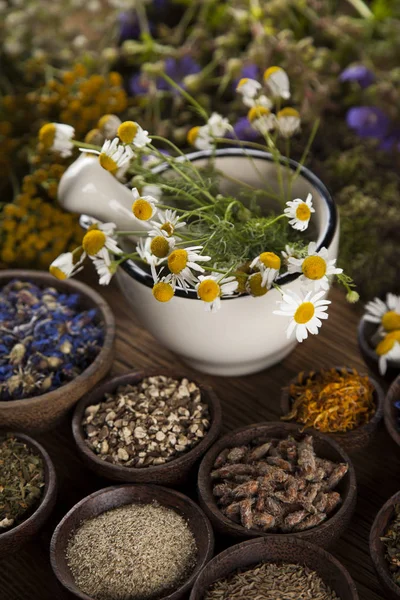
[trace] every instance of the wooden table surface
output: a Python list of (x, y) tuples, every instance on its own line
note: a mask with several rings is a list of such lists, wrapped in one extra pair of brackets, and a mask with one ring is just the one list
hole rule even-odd
[[(117, 357), (110, 374), (119, 375), (136, 368), (159, 366), (163, 368), (174, 367), (200, 379), (214, 387), (222, 402), (224, 432), (255, 422), (278, 420), (280, 415), (279, 402), (281, 388), (299, 371), (314, 368), (342, 365), (365, 369), (357, 348), (356, 331), (358, 316), (353, 307), (347, 305), (342, 294), (336, 289), (331, 295), (330, 318), (324, 325), (320, 334), (299, 345), (294, 352), (280, 364), (256, 375), (237, 378), (221, 378), (193, 372), (153, 339), (150, 334), (143, 330), (113, 283), (109, 288), (101, 290), (113, 308), (117, 321)], [(64, 600), (70, 597), (58, 586), (49, 562), (49, 546), (52, 533), (57, 523), (74, 504), (87, 495), (112, 483), (96, 476), (84, 467), (76, 452), (72, 436), (69, 417), (54, 431), (37, 437), (53, 458), (57, 473), (59, 486), (58, 502), (52, 516), (38, 537), (14, 556), (0, 561), (0, 600)], [(385, 596), (378, 583), (369, 555), (368, 536), (375, 515), (386, 500), (400, 489), (400, 450), (391, 439), (381, 422), (375, 439), (366, 452), (352, 457), (357, 474), (358, 494), (357, 508), (350, 527), (345, 534), (330, 550), (348, 569), (356, 583), (361, 600), (382, 600)], [(185, 491), (194, 497), (194, 489)]]

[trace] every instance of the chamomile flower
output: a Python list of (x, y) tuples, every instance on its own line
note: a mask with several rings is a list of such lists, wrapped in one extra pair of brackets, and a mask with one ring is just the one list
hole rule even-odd
[(314, 242), (310, 242), (308, 248), (306, 257), (300, 258), (290, 257), (288, 260), (288, 271), (291, 273), (302, 273), (301, 278), (302, 283), (312, 284), (316, 292), (320, 289), (329, 290), (329, 277), (343, 272), (342, 268), (336, 268), (336, 259), (329, 260), (328, 255), (328, 250), (324, 247), (317, 251), (317, 244)]
[(136, 251), (139, 256), (144, 262), (150, 266), (152, 276), (154, 282), (158, 282), (158, 275), (156, 269), (163, 261), (163, 259), (161, 259), (152, 254), (150, 246), (151, 246), (151, 238), (148, 237), (144, 240), (142, 237), (139, 241), (136, 247)]
[(156, 205), (158, 200), (152, 196), (141, 196), (136, 188), (132, 188), (132, 194), (133, 198), (132, 211), (135, 218), (139, 221), (148, 221), (153, 218), (157, 210)]
[(321, 290), (313, 296), (311, 291), (307, 293), (305, 297), (301, 297), (292, 291), (288, 290), (283, 296), (279, 304), (279, 310), (273, 312), (274, 314), (291, 318), (287, 331), (287, 337), (289, 338), (295, 333), (298, 342), (301, 342), (307, 338), (309, 333), (314, 334), (318, 334), (318, 329), (322, 324), (321, 319), (323, 320), (328, 318), (326, 311), (330, 301), (322, 299), (325, 292)]
[(236, 88), (237, 92), (242, 95), (243, 101), (247, 106), (246, 101), (253, 100), (258, 94), (262, 86), (257, 80), (250, 78), (244, 78), (240, 79)]
[(95, 258), (100, 258), (105, 261), (109, 259), (109, 253), (116, 254), (121, 254), (122, 250), (118, 246), (116, 242), (112, 237), (116, 227), (115, 223), (105, 223), (101, 224), (95, 224), (90, 227), (84, 236), (82, 242), (83, 251), (93, 260)]
[(288, 138), (290, 137), (298, 131), (299, 131), (301, 122), (300, 115), (297, 110), (290, 107), (286, 107), (277, 113), (277, 128), (279, 132), (283, 137)]
[(305, 201), (299, 198), (292, 201), (288, 201), (286, 204), (287, 208), (285, 208), (284, 213), (289, 219), (289, 224), (295, 229), (301, 231), (305, 231), (308, 227), (311, 216), (315, 211), (312, 204), (312, 195), (313, 194), (309, 193)]
[(160, 210), (157, 214), (159, 222), (153, 221), (152, 224), (154, 228), (149, 232), (149, 236), (162, 235), (169, 237), (175, 234), (176, 230), (180, 229), (186, 225), (186, 222), (180, 220), (175, 211), (168, 209), (165, 212)]
[(400, 362), (400, 330), (398, 331), (393, 331), (387, 334), (378, 344), (375, 351), (379, 357), (378, 363), (379, 367), (380, 374), (383, 375), (386, 373), (388, 361)]
[(256, 272), (256, 273), (249, 275), (245, 285), (245, 289), (251, 296), (256, 297), (260, 297), (265, 295), (268, 291), (266, 285), (262, 285), (262, 276), (261, 272)]
[(205, 311), (215, 312), (220, 309), (221, 303), (221, 297), (230, 296), (237, 291), (238, 286), (238, 282), (234, 276), (224, 277), (217, 273), (212, 273), (212, 274), (198, 277), (199, 282), (196, 286), (197, 295), (205, 304)]
[(155, 282), (152, 291), (154, 298), (158, 301), (164, 303), (170, 301), (174, 295), (174, 288), (172, 284), (172, 279), (171, 275), (168, 275), (156, 281)]
[(261, 286), (270, 289), (273, 282), (278, 276), (281, 265), (281, 260), (279, 256), (272, 252), (263, 252), (252, 261), (250, 268), (254, 269), (256, 266), (260, 272), (262, 277), (261, 282)]
[(253, 106), (248, 113), (248, 119), (251, 124), (253, 128), (260, 132), (262, 135), (266, 135), (270, 131), (274, 129), (276, 125), (276, 117), (267, 107), (261, 106)]
[(297, 255), (297, 252), (295, 248), (293, 247), (288, 244), (286, 245), (285, 246), (285, 251), (284, 249), (281, 253), (283, 258), (286, 263), (288, 263), (289, 258), (298, 256)]
[(267, 86), (271, 93), (273, 97), (277, 98), (290, 99), (290, 84), (288, 76), (286, 72), (281, 67), (273, 66), (265, 71), (263, 76), (264, 82)]
[(209, 118), (206, 125), (204, 126), (207, 132), (211, 137), (216, 138), (225, 136), (225, 134), (232, 130), (232, 126), (230, 124), (228, 119), (223, 117), (219, 113), (213, 112)]
[(93, 150), (82, 148), (79, 149), (84, 153), (95, 154), (99, 155), (99, 161), (101, 166), (112, 174), (119, 178), (123, 177), (129, 167), (130, 162), (134, 155), (133, 151), (129, 146), (125, 146), (119, 143), (119, 138), (115, 138), (112, 140), (106, 140), (103, 145), (100, 152)]
[(174, 237), (169, 237), (165, 235), (160, 234), (151, 236), (150, 245), (150, 250), (152, 254), (158, 258), (163, 259), (167, 257), (173, 249), (176, 242)]
[(77, 273), (82, 270), (82, 263), (85, 257), (83, 254), (80, 259), (76, 260), (72, 252), (67, 252), (69, 253), (64, 253), (57, 257), (51, 264), (49, 268), (49, 272), (55, 277), (60, 280), (64, 280), (71, 277)]
[(72, 140), (75, 135), (75, 131), (73, 127), (69, 125), (57, 123), (48, 123), (41, 127), (39, 134), (39, 141), (46, 150), (51, 150), (59, 154), (64, 158), (71, 156), (74, 145), (73, 145)]
[(172, 276), (172, 284), (175, 288), (176, 284), (187, 290), (188, 288), (188, 284), (193, 285), (196, 283), (196, 278), (191, 270), (203, 273), (204, 269), (197, 263), (209, 261), (212, 257), (200, 255), (198, 251), (204, 248), (201, 246), (193, 246), (182, 249), (176, 249), (172, 251), (168, 257), (167, 264)]
[(108, 285), (110, 282), (115, 271), (114, 267), (111, 265), (111, 261), (108, 254), (103, 257), (94, 257), (92, 261), (95, 268), (99, 277), (99, 285)]
[(189, 144), (200, 150), (211, 150), (214, 144), (213, 140), (208, 131), (206, 126), (195, 126), (190, 129), (187, 135), (187, 140)]
[(148, 135), (147, 131), (142, 129), (142, 128), (138, 123), (131, 121), (125, 121), (119, 125), (117, 134), (120, 140), (125, 144), (133, 144), (136, 148), (141, 149), (147, 145), (151, 143), (151, 139)]
[(365, 307), (366, 312), (365, 316), (365, 320), (374, 323), (382, 324), (383, 328), (387, 331), (392, 331), (400, 328), (400, 296), (397, 296), (389, 292), (386, 297), (386, 302), (382, 301), (381, 299), (377, 298), (367, 303)]
[(251, 98), (243, 98), (243, 103), (250, 108), (257, 106), (264, 107), (270, 109), (272, 108), (273, 104), (273, 103), (270, 98), (263, 94), (262, 94), (253, 99)]

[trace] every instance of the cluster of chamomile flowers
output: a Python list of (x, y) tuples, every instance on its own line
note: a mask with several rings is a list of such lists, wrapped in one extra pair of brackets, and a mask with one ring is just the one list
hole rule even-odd
[(388, 292), (384, 301), (378, 297), (366, 304), (364, 318), (366, 321), (377, 325), (377, 330), (372, 340), (375, 344), (375, 351), (378, 357), (378, 364), (381, 375), (386, 373), (388, 360), (398, 365), (400, 364), (400, 297)]

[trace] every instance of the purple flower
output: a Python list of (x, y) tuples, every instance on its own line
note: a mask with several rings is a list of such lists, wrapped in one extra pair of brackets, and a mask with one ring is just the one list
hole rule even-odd
[(119, 31), (119, 37), (121, 42), (130, 39), (138, 39), (141, 33), (139, 24), (136, 15), (134, 11), (125, 11), (119, 13), (118, 17)]
[(230, 133), (227, 137), (233, 138), (236, 137), (243, 141), (254, 141), (258, 139), (260, 134), (252, 127), (248, 118), (246, 117), (240, 117), (234, 126), (234, 134)]
[(375, 80), (375, 76), (373, 72), (363, 65), (355, 65), (347, 68), (341, 73), (339, 79), (343, 82), (351, 81), (355, 81), (359, 84), (362, 89), (366, 88), (372, 84)]
[(382, 110), (376, 107), (361, 106), (351, 108), (347, 113), (346, 120), (349, 127), (355, 130), (356, 133), (361, 137), (371, 137), (381, 139), (386, 137), (390, 123), (389, 119)]
[(379, 144), (379, 149), (385, 151), (392, 151), (396, 150), (400, 151), (400, 129), (395, 129), (388, 134)]
[(259, 75), (259, 70), (257, 66), (257, 65), (250, 63), (250, 64), (243, 66), (242, 70), (241, 71), (240, 76), (233, 81), (233, 86), (235, 90), (240, 80), (244, 78), (255, 79), (257, 80)]
[[(197, 62), (193, 60), (191, 56), (187, 55), (179, 59), (167, 58), (165, 62), (165, 73), (178, 84), (182, 87), (185, 88), (183, 81), (186, 76), (196, 74), (201, 71), (201, 67)], [(158, 89), (165, 90), (169, 90), (173, 88), (164, 80), (160, 78), (157, 83)]]

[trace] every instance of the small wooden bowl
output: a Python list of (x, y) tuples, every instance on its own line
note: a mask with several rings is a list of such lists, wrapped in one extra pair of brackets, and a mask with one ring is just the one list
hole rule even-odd
[(339, 596), (340, 600), (358, 600), (359, 598), (356, 587), (350, 575), (340, 562), (330, 554), (318, 546), (306, 542), (297, 538), (283, 539), (275, 535), (268, 538), (259, 538), (241, 543), (229, 548), (210, 561), (202, 571), (196, 581), (190, 596), (190, 600), (203, 600), (206, 592), (211, 585), (217, 581), (225, 578), (238, 569), (246, 569), (263, 562), (300, 564), (314, 570), (329, 587)]
[[(0, 534), (0, 558), (6, 557), (18, 551), (21, 546), (29, 541), (36, 535), (50, 515), (56, 501), (57, 491), (56, 472), (50, 457), (44, 448), (32, 438), (20, 433), (11, 433), (14, 437), (23, 442), (37, 454), (42, 458), (44, 465), (45, 484), (42, 496), (38, 505), (32, 514), (18, 525)], [(0, 437), (5, 437), (3, 432)]]
[(364, 361), (369, 368), (377, 377), (382, 378), (391, 383), (396, 377), (400, 375), (400, 365), (392, 360), (387, 360), (387, 368), (385, 375), (381, 375), (379, 369), (379, 359), (371, 343), (371, 339), (376, 331), (377, 329), (377, 325), (366, 320), (364, 316), (360, 320), (358, 327), (357, 337), (359, 349)]
[[(376, 406), (376, 411), (373, 417), (368, 423), (348, 432), (326, 433), (326, 434), (340, 444), (344, 448), (346, 452), (352, 453), (358, 451), (364, 450), (372, 440), (376, 432), (377, 427), (383, 415), (384, 393), (381, 387), (377, 381), (369, 377), (369, 379), (374, 388), (374, 398)], [(281, 400), (281, 408), (283, 415), (288, 414), (292, 407), (292, 400), (290, 396), (290, 386), (298, 382), (298, 375), (289, 382), (288, 386), (282, 389)], [(302, 378), (304, 380), (309, 376), (311, 372), (304, 374)], [(304, 431), (311, 432), (316, 431), (313, 427)], [(349, 373), (354, 370), (344, 367)], [(338, 371), (343, 369), (343, 367), (337, 367)], [(302, 424), (297, 425), (302, 428)]]
[(395, 407), (395, 402), (400, 400), (400, 374), (392, 383), (388, 391), (384, 401), (384, 420), (387, 431), (395, 442), (400, 446), (400, 430), (398, 425), (400, 417), (400, 410)]
[(385, 557), (385, 548), (383, 542), (379, 539), (386, 534), (387, 529), (395, 515), (395, 504), (400, 504), (400, 492), (397, 492), (385, 503), (378, 513), (373, 523), (370, 533), (369, 542), (370, 554), (379, 580), (386, 593), (384, 598), (395, 600), (400, 599), (400, 586), (396, 585), (391, 576)]
[(187, 522), (195, 538), (198, 551), (197, 562), (194, 570), (185, 583), (175, 591), (159, 600), (178, 600), (187, 595), (200, 571), (211, 558), (213, 554), (214, 544), (214, 538), (211, 526), (207, 518), (198, 506), (190, 499), (181, 493), (164, 487), (153, 485), (121, 485), (106, 488), (89, 495), (74, 506), (61, 521), (55, 530), (51, 541), (50, 552), (51, 565), (56, 576), (63, 586), (78, 598), (85, 600), (95, 600), (80, 590), (76, 585), (66, 559), (66, 548), (71, 535), (80, 525), (84, 521), (99, 515), (107, 511), (127, 504), (138, 503), (150, 503), (156, 501), (161, 505), (171, 508), (183, 516)]
[(13, 279), (27, 280), (41, 286), (49, 286), (65, 293), (78, 293), (81, 298), (81, 305), (83, 310), (96, 308), (99, 312), (104, 326), (104, 341), (102, 349), (89, 367), (73, 380), (57, 389), (41, 395), (19, 400), (0, 401), (0, 421), (2, 428), (13, 429), (39, 433), (54, 428), (71, 407), (100, 380), (104, 377), (111, 368), (114, 354), (115, 322), (113, 314), (107, 303), (99, 294), (83, 283), (71, 280), (59, 281), (47, 272), (20, 270), (7, 270), (0, 273), (0, 289)]
[(218, 437), (221, 429), (222, 416), (220, 402), (214, 391), (209, 387), (196, 382), (201, 391), (202, 400), (209, 405), (211, 421), (210, 428), (202, 440), (189, 451), (165, 464), (140, 468), (133, 468), (111, 463), (104, 461), (87, 446), (82, 421), (87, 406), (100, 403), (104, 398), (105, 394), (114, 392), (121, 385), (138, 384), (143, 378), (158, 375), (163, 375), (180, 379), (185, 376), (161, 372), (154, 370), (143, 370), (118, 377), (98, 387), (89, 395), (81, 399), (75, 410), (72, 421), (72, 428), (74, 437), (79, 453), (86, 465), (96, 473), (109, 479), (121, 482), (144, 483), (155, 483), (163, 485), (176, 486), (185, 482), (194, 465), (205, 453)]
[(356, 478), (354, 468), (348, 456), (340, 446), (330, 438), (324, 435), (313, 432), (308, 432), (314, 438), (314, 447), (318, 457), (325, 458), (338, 463), (347, 463), (349, 467), (348, 472), (336, 488), (342, 496), (342, 502), (339, 509), (329, 517), (326, 521), (315, 527), (298, 533), (286, 533), (272, 534), (253, 529), (248, 530), (224, 516), (220, 510), (213, 495), (210, 475), (216, 458), (224, 448), (245, 445), (257, 438), (269, 439), (273, 438), (284, 439), (291, 434), (296, 440), (304, 437), (297, 425), (278, 422), (271, 422), (251, 425), (237, 430), (223, 437), (212, 446), (203, 459), (199, 469), (198, 482), (198, 488), (200, 504), (216, 529), (220, 532), (236, 539), (242, 539), (260, 537), (279, 539), (287, 539), (293, 536), (318, 545), (322, 547), (328, 547), (340, 537), (347, 527), (352, 517), (355, 508), (357, 495)]

